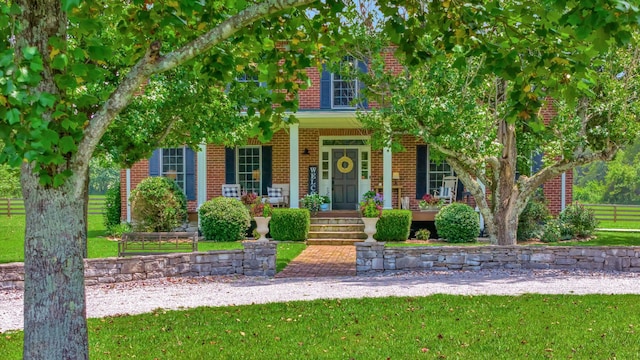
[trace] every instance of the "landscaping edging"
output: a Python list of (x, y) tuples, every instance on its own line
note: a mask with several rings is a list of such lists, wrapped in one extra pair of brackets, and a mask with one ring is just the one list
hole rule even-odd
[(434, 271), (453, 270), (512, 269), (576, 269), (633, 272), (640, 272), (640, 247), (571, 247), (531, 246), (446, 246), (386, 247), (384, 242), (370, 243), (356, 243), (356, 271), (358, 275), (374, 272), (412, 270), (430, 270)]
[[(276, 272), (276, 242), (252, 242), (248, 241), (243, 243), (244, 249), (234, 250), (201, 252), (125, 257), (117, 257), (85, 260), (85, 285), (92, 285), (167, 277), (221, 275), (274, 276)], [(0, 290), (24, 288), (24, 268), (23, 263), (0, 264)]]

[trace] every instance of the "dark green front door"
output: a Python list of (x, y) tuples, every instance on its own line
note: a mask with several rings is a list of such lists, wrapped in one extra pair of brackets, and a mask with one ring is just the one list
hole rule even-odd
[(332, 210), (356, 210), (358, 202), (358, 149), (332, 149), (332, 172), (333, 176), (332, 181)]

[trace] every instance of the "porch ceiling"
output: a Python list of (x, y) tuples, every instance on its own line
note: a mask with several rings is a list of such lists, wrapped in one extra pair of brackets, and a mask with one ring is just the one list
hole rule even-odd
[(294, 115), (299, 119), (299, 128), (320, 128), (343, 129), (353, 129), (362, 128), (362, 124), (356, 119), (356, 113), (353, 111), (300, 111)]

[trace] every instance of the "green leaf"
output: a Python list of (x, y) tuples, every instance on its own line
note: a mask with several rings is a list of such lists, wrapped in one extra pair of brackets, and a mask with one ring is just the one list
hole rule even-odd
[(89, 55), (91, 59), (98, 60), (106, 60), (110, 58), (111, 56), (111, 51), (108, 47), (104, 46), (89, 46), (88, 49)]
[(25, 47), (21, 50), (23, 51), (23, 55), (26, 60), (30, 60), (39, 53), (36, 47)]
[(41, 93), (39, 100), (39, 103), (43, 106), (47, 107), (51, 107), (55, 104), (56, 98), (54, 95), (47, 93)]
[(275, 48), (275, 44), (274, 41), (268, 38), (264, 38), (266, 39), (263, 39), (262, 46), (263, 50), (269, 51), (274, 49)]
[(4, 117), (10, 125), (12, 125), (20, 122), (21, 118), (19, 109), (14, 108), (8, 111), (7, 111)]
[(80, 4), (80, 0), (62, 0), (62, 7), (65, 12), (68, 12), (72, 9), (79, 6)]
[(59, 144), (58, 144), (62, 153), (66, 153), (75, 151), (77, 147), (72, 137), (70, 136), (65, 136), (60, 139)]
[(61, 70), (65, 69), (68, 63), (68, 59), (66, 54), (61, 53), (57, 55), (56, 55), (53, 60), (51, 64), (51, 67), (55, 69)]

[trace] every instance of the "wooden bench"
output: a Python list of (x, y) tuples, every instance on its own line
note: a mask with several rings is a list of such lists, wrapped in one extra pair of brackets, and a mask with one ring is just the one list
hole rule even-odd
[(198, 232), (153, 232), (149, 233), (139, 232), (124, 233), (121, 240), (118, 241), (118, 257), (128, 256), (185, 252), (192, 252), (197, 251), (198, 237)]

